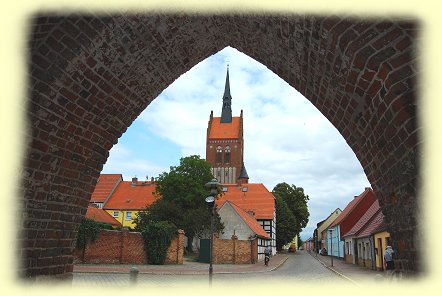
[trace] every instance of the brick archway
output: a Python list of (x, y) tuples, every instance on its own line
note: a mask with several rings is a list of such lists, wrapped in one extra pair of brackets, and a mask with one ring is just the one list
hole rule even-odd
[(300, 15), (188, 15), (135, 14), (102, 16), (37, 16), (32, 19), (32, 34), (29, 40), (29, 99), (27, 110), (29, 134), (23, 167), (22, 185), (23, 195), (23, 219), (20, 234), (21, 277), (37, 278), (42, 276), (69, 277), (73, 269), (71, 253), (75, 245), (76, 231), (84, 214), (98, 176), (112, 147), (132, 122), (162, 90), (197, 63), (227, 46), (232, 46), (265, 65), (311, 101), (341, 133), (360, 161), (387, 217), (393, 245), (397, 251), (397, 256), (407, 269), (421, 272), (422, 258), (417, 258), (417, 222), (420, 126), (416, 109), (416, 54), (417, 22), (394, 19), (357, 19)]

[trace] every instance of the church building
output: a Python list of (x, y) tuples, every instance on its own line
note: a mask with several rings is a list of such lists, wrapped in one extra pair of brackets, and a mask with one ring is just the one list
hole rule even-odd
[(272, 193), (262, 184), (250, 184), (248, 175), (244, 164), (243, 111), (240, 112), (240, 116), (232, 116), (232, 97), (230, 92), (229, 69), (227, 69), (225, 88), (223, 98), (221, 117), (214, 117), (212, 110), (211, 112), (207, 128), (206, 151), (206, 160), (211, 164), (214, 177), (221, 183), (223, 193), (216, 202), (218, 209), (222, 207), (226, 201), (228, 201), (238, 206), (243, 210), (254, 218), (269, 235), (270, 239), (260, 239), (258, 245), (258, 257), (262, 259), (264, 249), (266, 245), (270, 244), (273, 249), (273, 254), (276, 254), (276, 222), (275, 199)]

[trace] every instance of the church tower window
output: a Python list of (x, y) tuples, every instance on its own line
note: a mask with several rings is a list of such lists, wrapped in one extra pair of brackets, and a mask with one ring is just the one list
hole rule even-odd
[(220, 146), (218, 146), (216, 150), (216, 163), (221, 163), (222, 161), (222, 147)]
[(231, 155), (230, 150), (230, 146), (226, 146), (225, 150), (224, 161), (226, 163), (230, 163), (230, 157)]

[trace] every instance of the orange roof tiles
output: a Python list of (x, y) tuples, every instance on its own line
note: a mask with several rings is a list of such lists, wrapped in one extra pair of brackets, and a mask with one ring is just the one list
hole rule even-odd
[(221, 117), (213, 117), (213, 118), (209, 133), (209, 139), (235, 139), (240, 137), (240, 117), (232, 117), (232, 123), (220, 123)]
[[(247, 212), (249, 211), (253, 211), (256, 219), (273, 219), (274, 215), (275, 207), (275, 199), (272, 193), (268, 191), (266, 187), (262, 183), (257, 184), (251, 183), (242, 185), (241, 187), (235, 184), (225, 184), (221, 187), (227, 187), (228, 191), (218, 197), (215, 204), (219, 207), (227, 200), (231, 201), (241, 208)], [(246, 187), (247, 191), (243, 193), (242, 188)]]
[(120, 174), (100, 174), (99, 178), (91, 197), (91, 202), (104, 202), (109, 196), (118, 184), (122, 179), (122, 175)]
[(121, 181), (118, 186), (108, 201), (103, 208), (106, 209), (133, 210), (140, 210), (144, 209), (151, 204), (158, 198), (154, 196), (156, 187), (155, 184), (148, 181), (144, 182), (137, 182), (135, 187), (131, 181)]
[(269, 239), (271, 238), (267, 232), (262, 228), (258, 221), (249, 214), (239, 207), (230, 201), (226, 200), (221, 207), (225, 206), (225, 204), (229, 203), (232, 207), (238, 214), (242, 219), (250, 228), (257, 236)]
[(108, 213), (104, 210), (97, 208), (92, 207), (88, 207), (86, 215), (86, 217), (95, 221), (109, 224), (117, 226), (121, 226), (121, 223), (115, 219)]

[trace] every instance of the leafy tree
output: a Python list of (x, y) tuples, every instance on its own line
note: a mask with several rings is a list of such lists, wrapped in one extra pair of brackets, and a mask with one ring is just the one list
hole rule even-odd
[(304, 189), (301, 187), (297, 187), (294, 185), (290, 185), (284, 182), (276, 185), (272, 191), (275, 197), (281, 197), (286, 203), (289, 208), (293, 214), (295, 218), (295, 223), (294, 227), (295, 229), (295, 233), (299, 235), (303, 228), (307, 225), (309, 218), (309, 213), (307, 205), (309, 198), (304, 192)]
[(292, 241), (296, 234), (295, 224), (296, 224), (295, 218), (284, 200), (280, 197), (276, 195), (276, 234), (277, 232), (276, 241), (276, 246), (277, 250), (281, 250), (284, 245)]
[[(165, 172), (161, 174), (156, 181), (156, 195), (160, 198), (144, 211), (140, 211), (138, 216), (135, 222), (137, 231), (142, 231), (149, 224), (156, 221), (167, 221), (184, 230), (188, 240), (187, 250), (191, 251), (191, 242), (195, 236), (201, 237), (209, 232), (210, 226), (210, 214), (205, 199), (209, 194), (208, 189), (204, 185), (213, 179), (209, 163), (198, 156), (194, 155), (186, 157), (180, 159), (180, 165), (175, 167), (171, 167), (169, 173)], [(219, 216), (215, 210), (214, 224), (215, 232), (224, 229)]]

